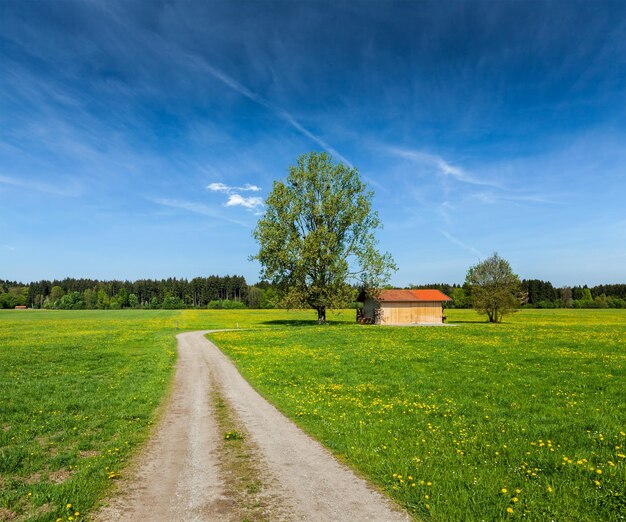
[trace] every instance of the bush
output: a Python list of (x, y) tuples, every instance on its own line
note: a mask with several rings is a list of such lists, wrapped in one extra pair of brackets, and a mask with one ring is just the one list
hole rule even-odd
[(185, 304), (179, 297), (173, 296), (167, 296), (164, 300), (161, 307), (164, 309), (181, 309), (185, 308)]
[(224, 300), (213, 300), (208, 303), (207, 308), (210, 309), (245, 309), (246, 307), (244, 303), (240, 301)]

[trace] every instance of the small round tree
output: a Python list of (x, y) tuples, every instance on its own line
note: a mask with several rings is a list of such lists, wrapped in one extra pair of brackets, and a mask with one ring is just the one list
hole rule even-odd
[(489, 322), (499, 323), (504, 315), (513, 311), (519, 307), (519, 301), (517, 296), (521, 284), (518, 276), (513, 273), (509, 263), (495, 252), (491, 257), (470, 268), (467, 273), (466, 282), (471, 287), (471, 305), (479, 312), (488, 314)]
[(267, 200), (264, 214), (259, 220), (253, 235), (259, 244), (259, 253), (251, 257), (262, 264), (261, 278), (269, 280), (279, 289), (284, 299), (292, 306), (308, 306), (317, 310), (319, 324), (326, 321), (326, 308), (345, 306), (354, 298), (354, 290), (350, 283), (357, 283), (368, 288), (378, 288), (385, 283), (396, 268), (390, 254), (377, 252), (374, 231), (381, 227), (377, 213), (372, 210), (372, 193), (361, 180), (357, 169), (334, 162), (329, 154), (313, 152), (300, 156), (285, 181), (275, 181)]

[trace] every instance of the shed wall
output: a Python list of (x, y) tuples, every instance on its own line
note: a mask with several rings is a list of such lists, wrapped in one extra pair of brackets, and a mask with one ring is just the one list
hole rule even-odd
[(443, 314), (441, 302), (381, 302), (381, 324), (403, 324), (426, 323), (442, 323), (442, 318)]

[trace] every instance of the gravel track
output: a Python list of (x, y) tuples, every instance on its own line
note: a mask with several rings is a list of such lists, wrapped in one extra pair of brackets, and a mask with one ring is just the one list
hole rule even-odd
[(119, 493), (98, 515), (97, 519), (105, 521), (126, 520), (170, 520), (219, 521), (240, 520), (233, 492), (228, 492), (220, 467), (220, 450), (224, 439), (217, 427), (211, 393), (216, 390), (222, 396), (252, 442), (256, 459), (262, 469), (263, 495), (275, 503), (270, 520), (325, 521), (407, 521), (410, 517), (346, 466), (338, 462), (324, 447), (307, 435), (258, 394), (242, 377), (229, 359), (212, 343), (204, 337), (211, 330), (178, 334), (178, 360), (175, 379), (169, 402), (153, 437), (133, 468), (132, 478), (120, 484)]

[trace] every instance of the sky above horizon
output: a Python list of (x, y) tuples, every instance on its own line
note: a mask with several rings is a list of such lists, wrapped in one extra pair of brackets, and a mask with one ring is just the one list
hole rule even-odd
[(257, 250), (251, 234), (274, 180), (284, 179), (299, 155), (313, 150), (329, 152), (337, 160), (356, 167), (375, 193), (374, 205), (385, 227), (377, 233), (381, 250), (391, 252), (399, 268), (391, 282), (398, 286), (439, 282), (462, 283), (469, 266), (497, 251), (521, 278), (550, 280), (557, 286), (626, 282), (626, 2), (620, 1), (446, 1), (399, 2), (353, 1), (65, 1), (45, 2), (0, 0), (0, 279), (24, 281), (70, 277), (130, 279), (242, 274), (251, 283), (258, 280), (259, 266), (247, 258)]

